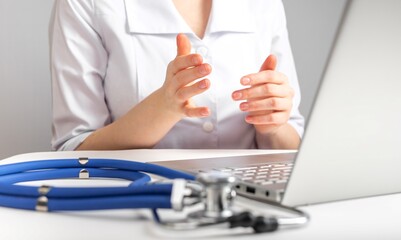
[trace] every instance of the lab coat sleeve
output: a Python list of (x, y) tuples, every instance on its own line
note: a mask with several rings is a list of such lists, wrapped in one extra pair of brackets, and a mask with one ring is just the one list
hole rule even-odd
[[(295, 93), (293, 100), (293, 106), (290, 114), (290, 118), (288, 122), (296, 131), (301, 139), (304, 131), (304, 117), (300, 114), (299, 107), (301, 99), (300, 89), (292, 53), (289, 40), (285, 13), (283, 4), (281, 0), (277, 0), (275, 5), (276, 9), (275, 23), (274, 25), (272, 43), (272, 49), (271, 53), (277, 56), (278, 64), (276, 70), (283, 73), (288, 77), (290, 85), (294, 89)], [(263, 146), (269, 146), (268, 143), (261, 142), (261, 138), (257, 138), (258, 140), (257, 144), (259, 148), (266, 148)]]
[(77, 0), (57, 0), (54, 5), (52, 18), (50, 25), (50, 50), (53, 106), (52, 147), (56, 150), (74, 150), (89, 135), (95, 130), (104, 126), (110, 122), (110, 116), (105, 97), (103, 86), (103, 80), (106, 73), (107, 61), (107, 52), (103, 46), (101, 38), (95, 20), (93, 8), (93, 1), (89, 0), (75, 1)]

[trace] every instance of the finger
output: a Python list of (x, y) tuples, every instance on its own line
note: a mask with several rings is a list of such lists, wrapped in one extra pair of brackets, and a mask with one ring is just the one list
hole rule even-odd
[(185, 101), (196, 95), (200, 94), (206, 91), (210, 86), (210, 82), (208, 79), (204, 79), (200, 81), (199, 81), (192, 85), (185, 87), (180, 88), (176, 93), (176, 95), (180, 101), (184, 102)]
[(288, 86), (279, 85), (275, 84), (264, 84), (262, 85), (257, 85), (253, 87), (247, 88), (240, 90), (234, 91), (232, 94), (232, 98), (235, 100), (240, 100), (255, 99), (260, 98), (279, 97), (283, 98), (292, 96), (292, 88)]
[(191, 50), (191, 44), (188, 38), (185, 34), (181, 33), (179, 34), (178, 34), (176, 38), (177, 48), (177, 56), (180, 56), (190, 54)]
[(246, 86), (247, 85), (256, 85), (266, 83), (283, 84), (289, 81), (286, 75), (282, 73), (275, 71), (269, 70), (265, 70), (260, 72), (252, 74), (247, 75), (243, 77), (242, 77), (240, 81), (242, 85)]
[(247, 116), (257, 116), (266, 115), (270, 114), (274, 112), (273, 110), (264, 110), (262, 111), (255, 111), (249, 112)]
[(188, 117), (206, 117), (210, 115), (210, 111), (208, 107), (196, 107), (186, 106), (184, 110), (185, 115)]
[(277, 65), (277, 57), (274, 55), (272, 54), (268, 56), (265, 60), (260, 69), (260, 71), (269, 70), (275, 70)]
[(178, 56), (169, 64), (168, 69), (169, 72), (174, 75), (180, 71), (187, 68), (197, 66), (203, 63), (203, 59), (201, 55), (199, 54), (188, 54), (190, 55)]
[(250, 112), (259, 111), (269, 110), (274, 111), (290, 111), (291, 107), (292, 107), (292, 103), (289, 99), (285, 98), (269, 98), (261, 100), (244, 102), (240, 104), (240, 108), (242, 111), (246, 111)]
[(174, 82), (177, 88), (184, 86), (192, 82), (197, 79), (202, 78), (210, 74), (212, 69), (210, 65), (205, 63), (200, 65), (193, 68), (186, 69), (179, 72), (174, 76), (175, 81)]
[(280, 125), (284, 124), (288, 121), (289, 115), (287, 112), (283, 111), (276, 111), (268, 114), (258, 115), (247, 115), (245, 119), (248, 123), (256, 125), (268, 124), (273, 125)]

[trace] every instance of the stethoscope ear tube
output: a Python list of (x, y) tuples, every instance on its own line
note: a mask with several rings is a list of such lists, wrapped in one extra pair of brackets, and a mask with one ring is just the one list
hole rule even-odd
[[(167, 178), (181, 178), (193, 180), (194, 176), (182, 172), (156, 165), (145, 163), (114, 159), (66, 159), (54, 159), (52, 160), (41, 160), (3, 165), (0, 166), (0, 206), (22, 209), (44, 211), (96, 210), (109, 209), (140, 208), (171, 208), (170, 195), (171, 197), (172, 184), (148, 184), (151, 178), (143, 172), (155, 174)], [(74, 187), (32, 186), (18, 184), (22, 182), (55, 179), (64, 179), (68, 178), (81, 179), (90, 178), (114, 178), (123, 179), (131, 181), (130, 185), (126, 187)]]
[(39, 160), (26, 162), (16, 163), (4, 165), (0, 165), (0, 176), (2, 176), (30, 171), (51, 169), (74, 168), (90, 168), (113, 169), (125, 170), (135, 172), (144, 172), (153, 174), (172, 179), (175, 178), (181, 178), (190, 180), (194, 180), (196, 178), (193, 175), (180, 171), (175, 170), (161, 166), (155, 165), (154, 164), (131, 161), (116, 159), (93, 158), (89, 160), (85, 157), (86, 161), (82, 161), (83, 157), (78, 159), (59, 159)]

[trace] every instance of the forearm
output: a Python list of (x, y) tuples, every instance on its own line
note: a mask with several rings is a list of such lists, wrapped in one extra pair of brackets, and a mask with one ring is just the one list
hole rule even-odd
[(256, 141), (259, 149), (298, 149), (301, 141), (300, 137), (296, 131), (289, 123), (283, 125), (275, 131), (267, 134), (263, 134), (256, 131)]
[(97, 130), (90, 135), (85, 140), (76, 150), (115, 150), (126, 149), (151, 148), (160, 141), (175, 124), (180, 120), (182, 116), (164, 107), (160, 97), (161, 91), (156, 91), (133, 108), (126, 114), (112, 123), (104, 127)]

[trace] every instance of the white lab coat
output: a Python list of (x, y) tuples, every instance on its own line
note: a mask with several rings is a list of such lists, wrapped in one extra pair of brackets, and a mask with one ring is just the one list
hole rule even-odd
[(240, 78), (247, 74), (257, 72), (266, 57), (273, 52), (278, 58), (277, 70), (286, 74), (295, 92), (293, 108), (289, 122), (301, 136), (303, 132), (304, 120), (298, 110), (300, 99), (300, 91), (288, 38), (284, 10), (281, 0), (214, 0), (204, 39), (199, 39), (189, 28), (170, 0), (56, 0), (50, 28), (51, 44), (51, 61), (53, 104), (53, 134), (52, 145), (55, 150), (73, 150), (91, 133), (121, 117), (131, 108), (163, 84), (167, 65), (176, 55), (175, 36), (181, 32), (187, 34), (192, 42), (193, 52), (200, 53), (213, 69), (210, 76), (211, 86), (207, 92), (194, 98), (198, 106), (207, 106), (212, 110), (209, 118), (185, 118), (174, 126), (169, 133), (154, 147), (159, 148), (235, 148), (241, 149), (256, 148), (264, 143), (256, 143), (254, 127), (244, 121), (246, 113), (239, 111), (239, 103), (232, 100), (231, 95), (234, 90), (242, 89)]

